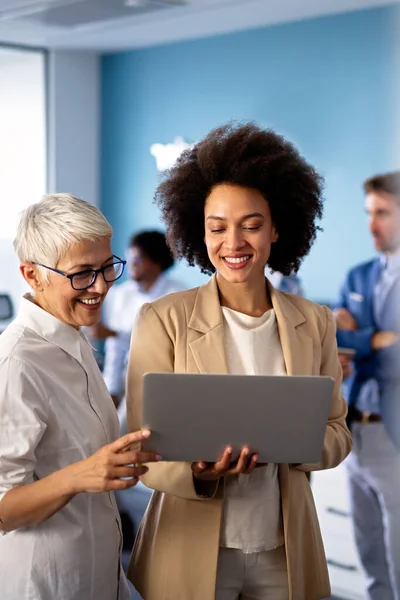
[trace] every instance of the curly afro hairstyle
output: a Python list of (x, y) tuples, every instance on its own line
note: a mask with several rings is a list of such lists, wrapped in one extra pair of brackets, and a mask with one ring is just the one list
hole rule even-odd
[(213, 187), (225, 183), (256, 189), (260, 192), (269, 204), (272, 220), (279, 234), (279, 240), (272, 245), (268, 264), (271, 269), (286, 275), (297, 272), (302, 260), (308, 253), (316, 237), (317, 228), (315, 220), (322, 217), (323, 205), (322, 195), (323, 181), (311, 165), (303, 159), (293, 145), (271, 130), (264, 130), (252, 123), (240, 124), (230, 123), (213, 130), (202, 140), (189, 149), (185, 150), (157, 188), (155, 199), (162, 211), (163, 218), (167, 226), (167, 239), (173, 253), (178, 258), (185, 258), (190, 266), (198, 265), (203, 273), (211, 274), (216, 270), (209, 259), (204, 239), (204, 204)]

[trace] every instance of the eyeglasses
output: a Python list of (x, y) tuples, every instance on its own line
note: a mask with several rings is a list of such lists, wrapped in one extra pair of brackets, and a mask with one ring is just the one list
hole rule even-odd
[(101, 273), (105, 282), (110, 283), (119, 279), (123, 274), (126, 263), (126, 261), (114, 255), (113, 258), (118, 260), (99, 269), (90, 269), (71, 274), (68, 274), (60, 270), (35, 262), (31, 263), (50, 270), (66, 277), (70, 280), (71, 285), (74, 290), (79, 291), (87, 289), (94, 285), (98, 275)]

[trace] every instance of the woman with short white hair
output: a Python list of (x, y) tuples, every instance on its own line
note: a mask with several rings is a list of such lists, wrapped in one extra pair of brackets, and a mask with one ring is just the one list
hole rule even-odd
[(20, 260), (20, 271), (33, 291), (22, 299), (19, 315), (0, 337), (0, 588), (3, 600), (125, 600), (129, 598), (127, 582), (120, 566), (121, 526), (113, 491), (133, 487), (147, 468), (141, 464), (158, 460), (156, 455), (130, 450), (131, 446), (150, 434), (146, 431), (139, 431), (118, 439), (119, 427), (116, 412), (88, 342), (80, 328), (99, 322), (102, 303), (110, 287), (123, 273), (125, 261), (113, 255), (111, 247), (112, 228), (98, 209), (84, 201), (66, 194), (47, 195), (39, 202), (27, 208), (21, 215), (14, 246)]

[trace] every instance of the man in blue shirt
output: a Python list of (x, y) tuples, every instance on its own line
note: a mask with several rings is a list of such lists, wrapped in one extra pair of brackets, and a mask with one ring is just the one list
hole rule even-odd
[(365, 208), (369, 219), (369, 228), (380, 257), (355, 267), (348, 274), (341, 291), (340, 301), (334, 311), (338, 327), (337, 334), (338, 346), (355, 349), (354, 373), (347, 381), (349, 410), (348, 419), (353, 437), (353, 450), (346, 461), (356, 544), (367, 578), (367, 597), (371, 600), (400, 600), (400, 337), (400, 171), (368, 179), (364, 185), (366, 196)]

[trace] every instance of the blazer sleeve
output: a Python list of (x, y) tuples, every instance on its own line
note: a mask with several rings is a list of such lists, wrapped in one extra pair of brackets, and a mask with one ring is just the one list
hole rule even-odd
[[(371, 342), (375, 330), (374, 326), (356, 330), (348, 330), (338, 329), (336, 334), (338, 347), (351, 348), (356, 350), (356, 358), (359, 359), (363, 358), (369, 355), (372, 351)], [(344, 308), (350, 311), (348, 304), (347, 299), (353, 287), (352, 284), (352, 278), (353, 272), (350, 272), (341, 288), (338, 302), (334, 306), (334, 308)]]
[(344, 348), (350, 348), (356, 350), (356, 355), (355, 357), (357, 360), (368, 356), (373, 352), (371, 344), (372, 342), (372, 337), (376, 330), (372, 327), (359, 330), (350, 330), (338, 329), (336, 334), (338, 346)]
[(352, 441), (350, 432), (346, 425), (347, 405), (341, 393), (342, 373), (342, 369), (338, 357), (337, 347), (335, 335), (336, 331), (336, 327), (332, 312), (324, 306), (326, 318), (326, 326), (325, 333), (322, 340), (322, 346), (320, 375), (325, 376), (330, 376), (335, 380), (329, 416), (325, 436), (321, 460), (316, 463), (311, 463), (296, 465), (297, 469), (304, 471), (321, 470), (335, 467), (341, 463), (349, 453), (352, 447)]
[[(161, 319), (151, 304), (144, 304), (138, 314), (132, 335), (127, 374), (127, 389), (126, 396), (128, 427), (128, 431), (136, 431), (142, 427), (142, 412), (143, 374), (151, 372), (174, 372), (174, 341), (167, 331)], [(149, 471), (140, 479), (147, 487), (186, 499), (201, 500), (213, 497), (217, 491), (219, 484), (207, 488), (207, 493), (200, 495), (196, 492), (190, 463), (182, 462), (164, 462), (158, 463), (149, 463)]]

